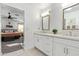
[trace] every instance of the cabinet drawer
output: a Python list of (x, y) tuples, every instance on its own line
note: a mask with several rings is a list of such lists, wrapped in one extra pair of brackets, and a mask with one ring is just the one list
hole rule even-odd
[(35, 37), (37, 38), (34, 40), (36, 40), (36, 44), (37, 48), (41, 50), (43, 52), (48, 55), (52, 55), (52, 44), (53, 40), (52, 42), (52, 37), (43, 36), (39, 35), (35, 35), (39, 37)]
[(52, 50), (52, 45), (44, 45), (46, 44), (42, 45), (43, 49), (43, 50), (45, 53), (49, 53), (50, 52), (51, 53), (53, 49)]
[(70, 40), (66, 39), (56, 38), (54, 38), (54, 42), (62, 43), (63, 44), (71, 46), (78, 48), (79, 48), (79, 41), (74, 41), (71, 39), (72, 40), (68, 39)]
[(44, 42), (47, 43), (51, 43), (52, 41), (52, 39), (44, 39)]
[(42, 47), (47, 50), (51, 50), (52, 49), (52, 45), (43, 45)]
[(48, 37), (47, 39), (47, 37), (43, 39), (43, 43), (48, 44), (53, 42), (52, 38)]

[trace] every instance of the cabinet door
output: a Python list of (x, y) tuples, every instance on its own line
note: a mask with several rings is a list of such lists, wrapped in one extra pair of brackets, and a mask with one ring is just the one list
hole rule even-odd
[(69, 56), (79, 56), (79, 49), (74, 47), (70, 47), (69, 46), (68, 51)]
[(35, 35), (34, 38), (35, 41), (34, 42), (36, 48), (40, 49), (41, 47), (41, 39), (39, 35)]
[(50, 37), (37, 35), (35, 37), (35, 46), (43, 52), (48, 55), (52, 55), (52, 38)]
[(57, 42), (54, 42), (54, 46), (53, 55), (56, 56), (65, 56), (66, 50), (66, 46)]
[(43, 43), (42, 47), (43, 47), (44, 50), (43, 50), (46, 54), (51, 56), (52, 54), (52, 48), (53, 40), (52, 39), (54, 38), (49, 37), (45, 37)]

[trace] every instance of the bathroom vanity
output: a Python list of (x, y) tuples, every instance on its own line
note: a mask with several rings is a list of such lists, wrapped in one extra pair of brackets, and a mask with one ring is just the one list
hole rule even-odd
[[(65, 31), (63, 34), (66, 33), (66, 29), (68, 32), (69, 30), (68, 34), (69, 32), (69, 35), (56, 34), (48, 33), (44, 33), (44, 31), (48, 30), (47, 29), (43, 29), (43, 27), (47, 27), (45, 28), (49, 27), (47, 26), (49, 22), (50, 24), (50, 21), (45, 22), (47, 21), (45, 20), (42, 21), (43, 25), (42, 26), (42, 30), (43, 32), (40, 32), (34, 33), (35, 45), (35, 47), (39, 49), (39, 50), (43, 52), (47, 55), (52, 56), (79, 56), (79, 36), (78, 38), (79, 34), (79, 3), (68, 7), (64, 9), (63, 10), (63, 27), (62, 28), (64, 29), (61, 29)], [(73, 30), (78, 30), (77, 33)], [(50, 18), (48, 19), (47, 17), (46, 19), (50, 20)], [(71, 33), (74, 32), (74, 34)], [(78, 36), (75, 35), (78, 34)], [(49, 29), (48, 31), (50, 31)], [(44, 22), (46, 23), (43, 23)], [(53, 28), (54, 30), (54, 27)]]
[(46, 33), (36, 32), (38, 33), (34, 33), (35, 45), (36, 49), (37, 48), (44, 53), (49, 56), (79, 56), (79, 37), (75, 37), (62, 35), (54, 34)]

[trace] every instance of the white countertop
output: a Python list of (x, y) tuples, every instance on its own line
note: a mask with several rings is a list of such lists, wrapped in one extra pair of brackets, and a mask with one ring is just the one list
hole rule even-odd
[(71, 36), (70, 36), (59, 34), (48, 33), (38, 32), (33, 33), (35, 34), (47, 36), (60, 38), (70, 40), (79, 41), (79, 37)]

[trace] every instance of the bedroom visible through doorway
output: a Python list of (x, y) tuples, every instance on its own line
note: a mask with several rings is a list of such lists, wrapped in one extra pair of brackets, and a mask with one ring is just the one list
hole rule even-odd
[(2, 54), (4, 54), (16, 51), (24, 48), (24, 11), (13, 7), (7, 5), (1, 4), (1, 48)]

